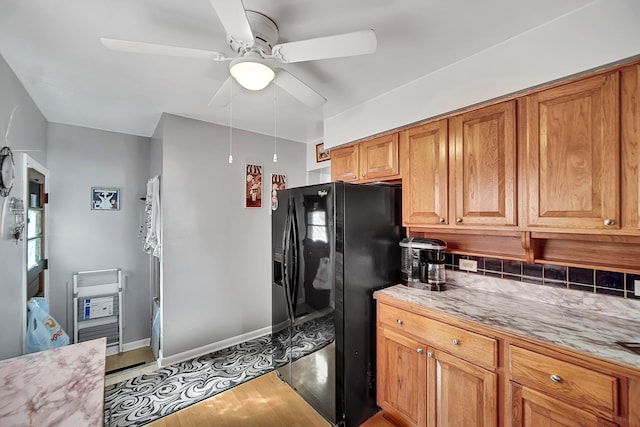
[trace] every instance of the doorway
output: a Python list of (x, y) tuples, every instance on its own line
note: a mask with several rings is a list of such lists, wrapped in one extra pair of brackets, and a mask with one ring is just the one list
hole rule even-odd
[(23, 154), (21, 165), (22, 174), (24, 178), (23, 187), (23, 195), (26, 223), (24, 235), (23, 270), (22, 290), (23, 300), (22, 332), (23, 340), (23, 354), (25, 353), (24, 340), (26, 334), (27, 300), (32, 297), (43, 297), (50, 306), (49, 281), (49, 275), (47, 262), (48, 244), (47, 240), (48, 222), (48, 170), (42, 165), (27, 154)]
[(45, 292), (45, 271), (47, 260), (45, 256), (45, 230), (46, 216), (45, 209), (47, 194), (45, 191), (45, 176), (40, 172), (30, 166), (27, 170), (28, 180), (28, 196), (26, 200), (27, 208), (26, 222), (27, 221), (25, 241), (27, 242), (27, 261), (26, 265), (27, 273), (27, 300), (32, 297), (46, 297)]

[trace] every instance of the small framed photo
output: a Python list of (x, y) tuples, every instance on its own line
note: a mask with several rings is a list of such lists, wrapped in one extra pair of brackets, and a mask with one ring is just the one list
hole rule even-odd
[(330, 150), (328, 149), (324, 150), (324, 145), (325, 144), (321, 143), (316, 145), (316, 162), (320, 162), (330, 160)]
[(109, 211), (120, 210), (120, 190), (115, 188), (91, 187), (91, 210), (107, 210)]

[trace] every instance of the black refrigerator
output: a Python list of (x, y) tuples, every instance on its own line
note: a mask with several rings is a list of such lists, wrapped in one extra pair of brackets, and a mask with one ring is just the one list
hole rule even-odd
[(332, 424), (350, 427), (357, 426), (376, 412), (375, 304), (372, 295), (374, 290), (400, 282), (400, 241), (404, 233), (401, 223), (401, 187), (393, 185), (379, 184), (366, 185), (334, 182), (277, 191), (277, 204), (272, 213), (272, 333), (273, 363), (278, 375)]

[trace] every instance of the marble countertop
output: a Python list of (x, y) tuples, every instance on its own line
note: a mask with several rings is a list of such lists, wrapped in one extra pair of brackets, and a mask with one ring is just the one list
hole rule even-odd
[[(521, 336), (532, 338), (574, 350), (608, 361), (640, 370), (640, 356), (615, 343), (626, 342), (640, 343), (640, 321), (632, 316), (627, 318), (605, 315), (601, 304), (595, 310), (592, 302), (578, 309), (576, 302), (553, 304), (533, 298), (529, 295), (525, 298), (514, 296), (514, 292), (488, 291), (485, 287), (473, 288), (473, 276), (464, 280), (458, 280), (462, 285), (450, 284), (445, 292), (434, 292), (398, 285), (375, 292), (375, 298), (383, 295), (427, 309), (436, 311), (473, 321), (504, 331)], [(567, 298), (580, 298), (583, 291), (562, 290), (570, 293)], [(619, 297), (608, 297), (613, 305), (619, 304)], [(546, 288), (539, 285), (514, 284), (514, 286), (533, 286), (539, 289)], [(640, 310), (640, 303), (630, 309), (636, 308), (634, 315)], [(503, 289), (507, 285), (499, 283)], [(483, 278), (476, 281), (487, 281)], [(494, 279), (503, 282), (504, 279)]]
[(103, 426), (103, 419), (106, 337), (50, 350), (26, 355), (0, 361), (0, 426), (77, 427)]

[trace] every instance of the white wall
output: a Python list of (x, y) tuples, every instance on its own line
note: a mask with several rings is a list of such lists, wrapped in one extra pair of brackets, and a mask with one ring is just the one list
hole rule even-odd
[[(24, 172), (19, 166), (21, 162), (20, 150), (30, 150), (29, 155), (42, 164), (46, 164), (47, 159), (46, 144), (46, 121), (41, 113), (3, 58), (0, 55), (0, 147), (4, 146), (4, 135), (12, 109), (17, 106), (9, 138), (9, 145), (13, 152), (17, 168), (14, 186), (9, 197), (23, 198), (24, 188)], [(0, 196), (0, 326), (0, 360), (22, 354), (22, 315), (23, 305), (27, 303), (22, 298), (23, 255), (26, 250), (25, 241), (16, 243), (10, 237), (9, 227), (13, 224), (13, 216), (3, 215), (8, 199)]]
[[(139, 198), (145, 196), (150, 167), (150, 139), (146, 138), (67, 125), (49, 123), (48, 128), (48, 167), (50, 174), (50, 270), (51, 314), (72, 334), (72, 313), (70, 287), (73, 272), (121, 267), (126, 278), (124, 344), (150, 338), (150, 313), (149, 256), (143, 252), (138, 233), (141, 225), (144, 202)], [(90, 188), (97, 186), (120, 188), (121, 206), (120, 211), (98, 211), (90, 209)]]
[(332, 147), (419, 121), (461, 108), (640, 54), (640, 0), (601, 0), (596, 1), (577, 11), (559, 18), (439, 70), (406, 85), (325, 120), (324, 133), (325, 147)]
[(229, 128), (171, 115), (164, 115), (160, 125), (163, 129), (162, 138), (154, 136), (154, 144), (162, 140), (162, 189), (164, 237), (163, 256), (164, 263), (162, 304), (163, 316), (163, 357), (169, 357), (267, 327), (271, 326), (271, 271), (270, 252), (271, 240), (269, 198), (263, 198), (263, 208), (244, 209), (245, 162), (264, 166), (263, 192), (267, 192), (271, 172), (287, 174), (288, 187), (305, 185), (306, 145), (286, 140), (278, 140), (278, 163), (273, 163), (273, 138), (240, 130), (233, 130), (233, 164), (228, 164)]

